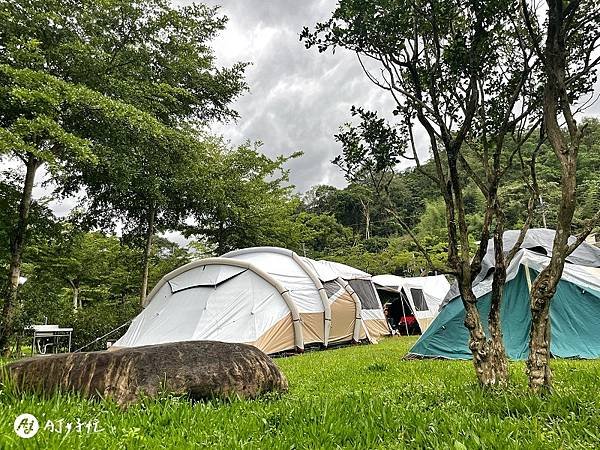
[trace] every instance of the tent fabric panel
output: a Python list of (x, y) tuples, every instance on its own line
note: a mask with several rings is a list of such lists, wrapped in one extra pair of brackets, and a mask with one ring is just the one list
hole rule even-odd
[(305, 257), (301, 257), (302, 260), (313, 269), (321, 281), (324, 282), (335, 280), (338, 278), (342, 278), (346, 280), (357, 279), (369, 279), (371, 278), (370, 274), (351, 267), (344, 264), (323, 260), (314, 260)]
[[(430, 321), (438, 314), (441, 304), (448, 293), (451, 286), (445, 276), (441, 275), (406, 278), (387, 274), (389, 275), (379, 275), (373, 277), (373, 282), (377, 287), (377, 289), (396, 292), (404, 291), (410, 305), (413, 313), (418, 320), (423, 320), (423, 323)], [(411, 294), (411, 289), (421, 289), (428, 308), (419, 311)]]
[(383, 336), (389, 336), (390, 332), (387, 320), (383, 319), (365, 319), (363, 322), (368, 331), (370, 336), (377, 339)]
[(259, 249), (255, 251), (241, 252), (243, 253), (233, 252), (224, 256), (232, 255), (237, 260), (241, 260), (251, 263), (265, 272), (269, 274), (289, 290), (290, 294), (300, 313), (311, 312), (324, 312), (324, 306), (316, 285), (302, 267), (292, 258), (291, 253), (275, 252), (268, 249)]
[(320, 313), (300, 313), (300, 316), (304, 340), (304, 344), (319, 343), (324, 343), (324, 322), (325, 320), (323, 311)]
[[(465, 311), (462, 302), (458, 299), (446, 305), (433, 322), (425, 331), (409, 352), (415, 356), (436, 357), (455, 359), (470, 359), (472, 355), (468, 347), (468, 330), (464, 327)], [(523, 268), (516, 278), (505, 286), (501, 312), (502, 327), (507, 355), (512, 359), (523, 359), (527, 357), (528, 351), (528, 336), (530, 328), (531, 318), (529, 307), (529, 291)], [(489, 336), (486, 318), (489, 314), (491, 295), (488, 293), (478, 299), (477, 307), (481, 315), (485, 333)]]
[(335, 300), (331, 305), (332, 321), (330, 335), (330, 342), (335, 343), (350, 341), (352, 341), (356, 317), (356, 305), (350, 294), (345, 291), (340, 295), (336, 296)]
[[(554, 357), (600, 358), (600, 291), (579, 285), (563, 279), (559, 283), (551, 304), (550, 314), (551, 324), (551, 352)], [(464, 318), (464, 308), (461, 301), (457, 300), (449, 303), (440, 313), (436, 319), (411, 350), (412, 354), (424, 356), (467, 359), (472, 358), (467, 346), (468, 333), (463, 324)], [(516, 360), (526, 359), (528, 355), (529, 333), (531, 325), (531, 316), (529, 304), (529, 288), (525, 274), (526, 267), (522, 267), (517, 276), (506, 285), (502, 305), (501, 316), (505, 347), (509, 358)], [(483, 318), (487, 317), (490, 304), (490, 293), (478, 299), (478, 308)], [(532, 281), (539, 273), (529, 268)], [(484, 330), (488, 336), (487, 323), (484, 319)]]
[(258, 348), (265, 353), (268, 354), (276, 353), (284, 351), (293, 350), (295, 346), (293, 324), (291, 314), (288, 314), (287, 316), (280, 320), (274, 325), (260, 336), (252, 345)]
[[(257, 339), (259, 335), (256, 331), (256, 321), (253, 312), (255, 296), (271, 298), (278, 295), (274, 288), (258, 289), (253, 285), (252, 278), (248, 279), (238, 277), (230, 283), (226, 283), (216, 288), (205, 287), (200, 289), (207, 291), (207, 300), (205, 310), (198, 318), (191, 340), (214, 340), (226, 342), (251, 342)], [(174, 295), (174, 301), (179, 301), (179, 292)], [(181, 294), (194, 291), (192, 290), (181, 292)], [(190, 311), (188, 315), (192, 316), (194, 312)]]
[[(549, 229), (532, 229), (527, 231), (520, 248), (540, 256), (550, 256), (556, 231)], [(600, 267), (600, 249), (590, 244), (584, 242), (572, 253), (565, 260), (572, 264), (593, 267)], [(491, 268), (495, 267), (494, 244), (493, 239), (489, 239), (486, 254), (482, 261), (482, 268), (475, 280), (476, 283), (484, 279), (487, 275)], [(503, 237), (503, 245), (506, 252), (514, 246), (520, 234), (520, 230), (509, 230), (504, 232)], [(569, 236), (569, 244), (575, 240), (575, 236)]]
[(434, 319), (430, 317), (424, 317), (422, 318), (416, 317), (417, 322), (418, 322), (421, 333), (425, 332), (429, 326), (430, 326)]
[(193, 338), (197, 340), (207, 339), (228, 342), (253, 342), (282, 318), (286, 316), (290, 311), (277, 289), (252, 272), (248, 271), (215, 288), (206, 288), (212, 290), (207, 305), (205, 313), (200, 317)]
[(162, 286), (148, 306), (135, 318), (127, 332), (115, 345), (125, 347), (146, 345), (169, 342), (196, 340), (218, 340), (226, 342), (254, 342), (277, 322), (290, 313), (290, 309), (275, 287), (258, 275), (251, 271), (247, 271), (215, 287), (195, 287), (170, 294), (168, 283)]
[(195, 286), (214, 286), (223, 282), (243, 272), (247, 269), (241, 267), (217, 265), (205, 265), (207, 266), (196, 267), (177, 275), (167, 282), (171, 287), (172, 291), (175, 292)]
[(392, 290), (396, 292), (399, 292), (401, 288), (404, 284), (406, 282), (407, 278), (389, 274), (385, 274), (383, 275), (377, 275), (372, 277), (372, 280), (375, 285)]
[(600, 358), (600, 291), (584, 288), (568, 282), (560, 282), (552, 302), (550, 312), (552, 337), (551, 344), (551, 352), (553, 356), (568, 358), (574, 357), (587, 359)]
[(361, 312), (361, 317), (366, 320), (386, 320), (385, 313), (384, 315), (383, 309), (379, 309), (365, 310), (363, 309)]
[(171, 289), (168, 284), (164, 284), (154, 296), (155, 301), (149, 303), (145, 309), (132, 320), (132, 322), (123, 336), (116, 341), (113, 347), (130, 347), (135, 346), (140, 336), (144, 332), (147, 327), (146, 322), (150, 320), (153, 316), (158, 316), (166, 306), (167, 301), (171, 296)]

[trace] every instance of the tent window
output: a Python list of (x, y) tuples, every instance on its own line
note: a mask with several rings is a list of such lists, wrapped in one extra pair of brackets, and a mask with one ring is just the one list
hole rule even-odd
[(339, 291), (339, 290), (343, 288), (335, 281), (329, 281), (322, 284), (324, 288), (328, 298), (330, 298)]
[(349, 280), (349, 283), (352, 288), (357, 294), (361, 301), (362, 309), (368, 310), (377, 309), (381, 308), (376, 292), (371, 281), (367, 280)]
[(410, 289), (414, 304), (417, 311), (428, 311), (428, 308), (422, 289), (412, 288)]

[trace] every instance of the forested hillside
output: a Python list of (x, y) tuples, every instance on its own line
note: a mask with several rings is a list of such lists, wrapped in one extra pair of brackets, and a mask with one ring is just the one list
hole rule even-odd
[[(378, 192), (368, 177), (355, 177), (346, 188), (340, 189), (330, 186), (316, 186), (303, 197), (306, 212), (322, 216), (327, 214), (332, 222), (329, 234), (324, 233), (317, 242), (309, 247), (312, 256), (325, 257), (350, 264), (373, 273), (395, 273), (401, 275), (419, 275), (427, 265), (404, 227), (412, 229), (435, 260), (440, 261), (447, 256), (446, 247), (447, 232), (444, 202), (439, 191), (421, 171), (411, 168), (392, 176), (385, 193)], [(577, 207), (574, 234), (578, 231), (583, 219), (592, 216), (600, 207), (600, 121), (590, 118), (579, 156), (578, 173), (578, 196), (581, 200)], [(556, 220), (556, 209), (560, 195), (560, 173), (555, 157), (545, 144), (540, 150), (537, 158), (536, 171), (542, 195), (537, 204), (532, 226), (552, 228)], [(528, 195), (521, 175), (522, 167), (515, 159), (501, 187), (501, 198), (506, 211), (507, 228), (520, 228), (526, 218)], [(483, 198), (472, 180), (468, 179), (463, 193), (470, 229), (475, 232), (481, 227), (484, 209)], [(394, 206), (394, 211), (403, 222), (404, 226), (388, 211), (382, 205), (382, 196), (388, 198)], [(421, 166), (423, 171), (433, 171), (431, 160)], [(535, 146), (531, 143), (529, 151)]]

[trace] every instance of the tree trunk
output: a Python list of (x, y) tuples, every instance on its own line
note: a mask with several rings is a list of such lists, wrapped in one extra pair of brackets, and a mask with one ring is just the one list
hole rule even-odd
[(498, 210), (496, 217), (497, 221), (494, 236), (495, 266), (495, 271), (493, 276), (490, 311), (488, 317), (488, 326), (490, 334), (490, 353), (491, 363), (495, 372), (495, 384), (499, 386), (506, 386), (508, 383), (508, 363), (503, 338), (501, 318), (500, 314), (506, 278), (506, 265), (503, 246), (503, 234), (504, 236), (503, 218)]
[(365, 219), (365, 239), (370, 239), (371, 235), (370, 230), (371, 227), (370, 206), (367, 202), (366, 204), (362, 199), (360, 201), (362, 206), (363, 214), (363, 215)]
[(140, 303), (142, 307), (145, 305), (147, 294), (149, 271), (149, 263), (152, 245), (152, 240), (154, 232), (154, 225), (156, 214), (155, 204), (152, 204), (148, 213), (148, 224), (143, 260), (142, 279), (140, 293)]
[(552, 374), (549, 362), (551, 354), (550, 349), (551, 336), (549, 315), (551, 300), (554, 294), (555, 290), (550, 272), (543, 272), (538, 276), (533, 285), (531, 295), (531, 307), (532, 321), (530, 333), (529, 354), (527, 365), (527, 372), (529, 379), (529, 386), (532, 391), (536, 392), (549, 391), (552, 385)]
[(527, 371), (530, 389), (535, 392), (550, 391), (552, 386), (552, 376), (549, 362), (551, 354), (550, 349), (551, 340), (550, 323), (550, 306), (558, 284), (562, 276), (566, 258), (571, 225), (575, 208), (575, 189), (576, 185), (575, 168), (574, 163), (562, 166), (562, 181), (561, 186), (562, 196), (558, 214), (556, 233), (553, 245), (553, 252), (547, 267), (543, 269), (532, 285), (530, 296), (530, 302), (532, 321), (530, 333), (529, 354), (527, 365)]
[[(477, 378), (480, 385), (485, 388), (491, 388), (502, 384), (506, 382), (507, 378), (499, 368), (497, 364), (497, 358), (493, 357), (501, 350), (494, 347), (493, 341), (487, 339), (482, 324), (480, 314), (476, 306), (477, 300), (471, 288), (465, 292), (461, 290), (461, 294), (466, 313), (464, 325), (469, 330), (469, 348), (473, 357), (473, 362)], [(501, 349), (503, 352), (503, 345)]]
[[(449, 172), (449, 190), (452, 194), (447, 206), (449, 241), (454, 247), (448, 256), (454, 258), (454, 264), (458, 270), (458, 282), (466, 313), (464, 325), (469, 330), (469, 347), (473, 356), (473, 362), (477, 378), (482, 387), (494, 387), (505, 380), (504, 376), (498, 376), (494, 355), (492, 342), (486, 337), (477, 305), (477, 298), (473, 291), (472, 284), (477, 273), (472, 272), (469, 246), (468, 229), (462, 193), (463, 189), (457, 167), (457, 157), (459, 150), (456, 144), (448, 145), (447, 153)], [(498, 327), (495, 331), (495, 339), (502, 339), (501, 332)], [(497, 316), (493, 316), (494, 323), (499, 323), (499, 302)]]
[[(546, 77), (543, 106), (544, 125), (549, 142), (561, 166), (561, 198), (558, 210), (556, 233), (553, 244), (553, 252), (547, 267), (542, 270), (532, 286), (530, 296), (530, 303), (532, 319), (527, 367), (530, 389), (534, 392), (551, 391), (552, 373), (549, 365), (551, 337), (549, 317), (551, 302), (562, 274), (568, 249), (568, 244), (576, 203), (576, 168), (581, 132), (572, 114), (566, 82), (567, 56), (566, 37), (569, 32), (569, 26), (565, 25), (564, 6), (561, 2), (548, 1), (547, 35), (544, 53), (544, 69)], [(558, 121), (559, 111), (566, 123), (568, 134), (564, 133)]]
[(224, 220), (220, 220), (217, 235), (217, 255), (220, 256), (224, 253), (225, 253), (225, 246), (224, 225)]
[(4, 302), (0, 319), (0, 352), (7, 355), (9, 348), (9, 342), (13, 332), (14, 310), (17, 303), (17, 296), (22, 258), (25, 242), (32, 197), (32, 192), (34, 184), (36, 172), (40, 164), (39, 160), (32, 154), (28, 154), (26, 168), (26, 175), (19, 208), (19, 216), (16, 228), (11, 238), (11, 244), (10, 248), (11, 256), (7, 283), (5, 287)]
[(77, 313), (79, 308), (80, 308), (81, 302), (79, 298), (79, 282), (75, 280), (69, 279), (67, 280), (71, 286), (72, 290), (72, 304), (73, 310), (76, 314)]

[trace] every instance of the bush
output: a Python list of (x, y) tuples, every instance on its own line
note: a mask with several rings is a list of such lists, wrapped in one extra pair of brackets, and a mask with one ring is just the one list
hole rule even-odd
[[(59, 322), (61, 326), (73, 328), (72, 349), (76, 350), (86, 345), (91, 343), (96, 339), (126, 323), (136, 316), (140, 312), (139, 302), (135, 299), (131, 299), (121, 304), (117, 303), (108, 304), (104, 303), (84, 308), (76, 313), (71, 311), (60, 318)], [(106, 338), (100, 340), (85, 348), (85, 351), (100, 350), (106, 349), (106, 340), (116, 340), (126, 332), (127, 326), (124, 327)]]

